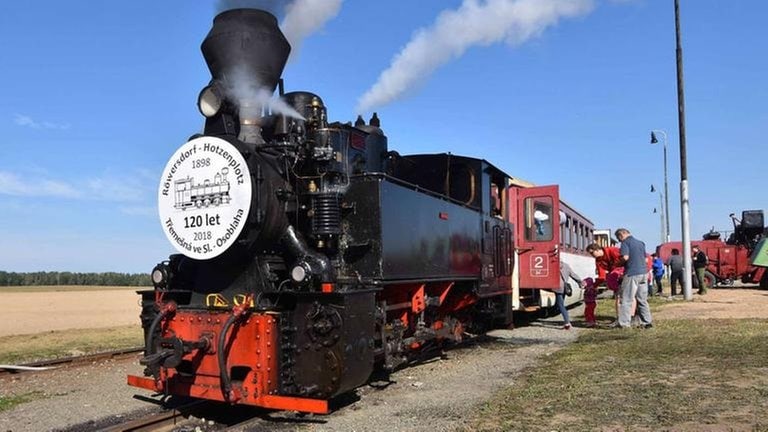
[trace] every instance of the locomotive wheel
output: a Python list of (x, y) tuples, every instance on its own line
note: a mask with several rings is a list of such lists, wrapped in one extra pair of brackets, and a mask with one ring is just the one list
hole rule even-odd
[(213, 205), (215, 206), (219, 206), (221, 203), (221, 199), (218, 197), (217, 197), (213, 199)]
[(201, 208), (203, 204), (202, 200), (198, 200), (195, 202), (195, 206), (198, 208)]
[(209, 207), (211, 204), (211, 200), (209, 199), (205, 199), (203, 203), (203, 204), (205, 207)]

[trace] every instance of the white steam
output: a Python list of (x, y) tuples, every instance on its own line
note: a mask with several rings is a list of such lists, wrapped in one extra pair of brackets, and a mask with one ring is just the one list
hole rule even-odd
[(339, 13), (343, 0), (218, 0), (216, 6), (217, 13), (236, 8), (252, 8), (266, 10), (281, 20), (281, 30), (292, 47), (289, 62), (297, 57), (304, 39), (322, 28), (325, 23), (333, 18)]
[(323, 25), (338, 14), (342, 4), (342, 0), (295, 0), (286, 7), (286, 15), (281, 24), (281, 28), (292, 48), (289, 60), (290, 61), (298, 55), (303, 39), (322, 28)]
[[(216, 6), (217, 13), (236, 8), (254, 8), (268, 11), (282, 21), (281, 30), (292, 47), (289, 61), (298, 54), (303, 39), (317, 31), (329, 20), (338, 14), (343, 0), (218, 0)], [(231, 100), (236, 101), (242, 118), (257, 118), (261, 116), (264, 109), (296, 118), (304, 119), (297, 111), (280, 99), (272, 97), (272, 91), (254, 80), (246, 67), (239, 67), (227, 73), (227, 94)]]
[(291, 117), (304, 120), (303, 116), (293, 108), (282, 100), (278, 98), (273, 98), (271, 89), (265, 87), (260, 83), (254, 80), (253, 77), (246, 68), (240, 67), (233, 70), (227, 77), (227, 85), (226, 90), (228, 98), (236, 102), (239, 110), (239, 117), (244, 118), (253, 119), (262, 117), (264, 109), (268, 109), (272, 113), (278, 113)]
[(393, 59), (390, 66), (382, 72), (377, 81), (358, 101), (357, 113), (362, 113), (394, 101), (441, 66), (454, 59), (461, 57), (467, 49), (477, 45), (485, 46), (504, 41), (512, 45), (518, 45), (541, 34), (546, 28), (554, 25), (562, 18), (569, 18), (586, 14), (594, 8), (594, 0), (465, 0), (457, 10), (442, 11), (431, 27), (419, 29), (406, 46)]

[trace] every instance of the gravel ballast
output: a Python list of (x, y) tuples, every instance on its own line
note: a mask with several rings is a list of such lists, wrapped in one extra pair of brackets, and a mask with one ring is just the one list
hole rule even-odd
[[(453, 430), (464, 425), (473, 409), (490, 398), (495, 390), (513, 383), (521, 371), (535, 365), (540, 358), (551, 354), (576, 338), (581, 329), (563, 330), (558, 317), (551, 320), (536, 321), (513, 330), (494, 330), (485, 337), (448, 351), (444, 357), (430, 360), (397, 371), (390, 376), (390, 383), (377, 382), (360, 388), (347, 398), (348, 402), (328, 416), (298, 416), (294, 413), (274, 413), (269, 415), (275, 422), (262, 420), (242, 430), (374, 431), (384, 430), (433, 431)], [(137, 412), (155, 410), (151, 404), (134, 398), (135, 393), (148, 397), (149, 393), (126, 385), (126, 374), (141, 374), (137, 359), (103, 361), (90, 365), (0, 378), (0, 395), (6, 396), (40, 392), (37, 399), (0, 413), (0, 431), (29, 432), (63, 429), (89, 421), (102, 425), (104, 420), (135, 416)], [(578, 315), (578, 309), (570, 311), (572, 316)]]

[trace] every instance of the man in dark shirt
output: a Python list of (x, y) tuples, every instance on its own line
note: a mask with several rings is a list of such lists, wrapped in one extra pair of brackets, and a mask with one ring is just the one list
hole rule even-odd
[(648, 295), (648, 270), (646, 258), (645, 244), (632, 236), (628, 229), (622, 228), (615, 231), (616, 238), (621, 242), (620, 252), (626, 264), (624, 275), (620, 290), (619, 327), (624, 328), (630, 327), (632, 315), (635, 311), (635, 303), (640, 320), (645, 328), (652, 328), (652, 318), (647, 299)]
[(674, 247), (671, 251), (671, 256), (667, 260), (666, 265), (670, 266), (670, 277), (671, 295), (673, 296), (677, 295), (677, 285), (679, 282), (680, 288), (680, 293), (683, 294), (683, 266), (684, 268), (683, 258), (680, 254), (680, 250)]
[(702, 251), (698, 245), (694, 245), (692, 249), (693, 261), (693, 265), (696, 277), (698, 284), (698, 295), (705, 295), (707, 292), (707, 288), (705, 278), (705, 274), (706, 268), (708, 264), (708, 258), (706, 254)]

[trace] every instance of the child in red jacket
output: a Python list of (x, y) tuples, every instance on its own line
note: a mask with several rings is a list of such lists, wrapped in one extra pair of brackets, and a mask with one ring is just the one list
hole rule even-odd
[(610, 290), (614, 292), (616, 316), (618, 320), (619, 302), (620, 298), (617, 294), (623, 276), (624, 268), (624, 262), (618, 247), (600, 247), (597, 243), (593, 243), (587, 246), (586, 251), (595, 258), (596, 270), (598, 277), (594, 284), (598, 286), (604, 283)]
[(597, 300), (597, 287), (594, 280), (591, 278), (587, 278), (583, 280), (584, 286), (585, 319), (587, 327), (596, 327), (595, 311)]

